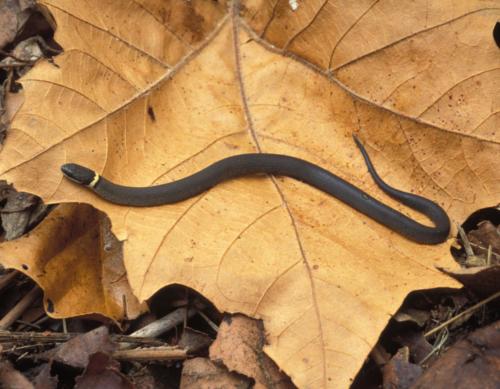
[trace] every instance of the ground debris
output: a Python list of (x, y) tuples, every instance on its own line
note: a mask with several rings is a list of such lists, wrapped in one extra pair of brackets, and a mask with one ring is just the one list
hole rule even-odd
[(470, 334), (464, 339), (459, 341), (443, 354), (417, 381), (411, 389), (442, 388), (449, 387), (469, 389), (470, 388), (493, 389), (498, 388), (500, 373), (500, 320), (488, 326), (479, 329)]

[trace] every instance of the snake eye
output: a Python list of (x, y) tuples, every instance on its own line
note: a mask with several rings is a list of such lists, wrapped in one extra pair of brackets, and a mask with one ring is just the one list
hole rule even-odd
[(72, 163), (68, 163), (61, 166), (61, 170), (64, 175), (71, 180), (79, 184), (85, 185), (87, 186), (94, 180), (96, 173), (92, 170), (77, 164)]

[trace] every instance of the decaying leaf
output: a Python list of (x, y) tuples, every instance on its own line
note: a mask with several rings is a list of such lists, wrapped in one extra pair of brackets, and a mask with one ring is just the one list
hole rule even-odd
[(13, 0), (3, 1), (0, 5), (0, 24), (2, 27), (0, 30), (0, 47), (3, 47), (8, 44), (11, 43), (27, 21), (30, 14), (29, 9), (33, 7), (35, 1), (31, 0), (23, 0), (19, 1)]
[(200, 358), (194, 358), (186, 361), (184, 364), (180, 386), (181, 389), (208, 389), (216, 387), (217, 388), (252, 388), (252, 381), (248, 378), (229, 371), (223, 367), (219, 366), (208, 359)]
[[(410, 290), (458, 284), (436, 271), (434, 266), (453, 267), (447, 245), (419, 246), (391, 232), (336, 200), (302, 183), (287, 178), (249, 177), (224, 183), (202, 195), (178, 204), (145, 209), (114, 206), (62, 178), (59, 167), (68, 161), (86, 165), (122, 185), (147, 186), (179, 179), (227, 156), (247, 152), (270, 152), (297, 156), (323, 166), (397, 209), (409, 212), (376, 189), (350, 136), (358, 133), (383, 178), (396, 187), (431, 198), (444, 207), (454, 223), (476, 209), (497, 203), (500, 190), (498, 73), (500, 57), (491, 33), (500, 13), (495, 1), (465, 1), (453, 3), (416, 1), (412, 3), (362, 1), (341, 3), (329, 1), (263, 1), (170, 1), (148, 0), (115, 2), (43, 0), (59, 26), (55, 38), (66, 51), (52, 63), (42, 62), (22, 79), (27, 99), (15, 118), (0, 159), (0, 177), (14, 183), (18, 189), (37, 194), (49, 203), (86, 202), (109, 215), (118, 238), (124, 241), (124, 259), (131, 287), (140, 300), (145, 300), (163, 286), (173, 283), (184, 284), (201, 292), (221, 310), (263, 318), (269, 341), (267, 352), (299, 387), (347, 387), (390, 317)], [(15, 267), (13, 256), (4, 249), (0, 261)], [(62, 262), (57, 269), (69, 268)]]
[(116, 349), (117, 345), (113, 343), (109, 337), (108, 329), (105, 327), (99, 327), (91, 331), (76, 337), (59, 346), (55, 349), (51, 351), (52, 357), (55, 361), (77, 368), (86, 368), (89, 362), (90, 357), (96, 353), (110, 353)]
[(398, 388), (410, 388), (412, 383), (422, 374), (422, 367), (418, 365), (409, 362), (409, 355), (408, 348), (404, 347), (399, 350), (383, 368), (384, 383), (384, 387)]
[(3, 387), (7, 387), (23, 389), (33, 389), (34, 387), (27, 378), (14, 368), (9, 361), (5, 361), (1, 360), (0, 363), (0, 382)]
[(443, 387), (453, 384), (458, 387), (463, 388), (472, 388), (479, 387), (487, 389), (498, 388), (498, 368), (500, 361), (498, 350), (500, 346), (500, 324), (497, 322), (479, 329), (470, 334), (464, 339), (459, 341), (452, 347), (419, 378), (412, 388), (421, 389)]
[(275, 388), (278, 389), (290, 389), (294, 388), (289, 379), (263, 351), (263, 347), (265, 343), (265, 334), (261, 322), (249, 318), (242, 315), (232, 315), (224, 318), (219, 329), (216, 339), (210, 347), (210, 359), (215, 362), (224, 365), (229, 371), (238, 373), (253, 379), (255, 383), (255, 389)]
[(496, 265), (494, 266), (482, 266), (466, 269), (457, 269), (453, 270), (447, 269), (440, 269), (445, 273), (457, 280), (479, 296), (484, 297), (488, 297), (499, 292), (500, 286), (498, 282), (500, 275), (500, 265)]
[(125, 375), (120, 372), (120, 364), (112, 359), (110, 356), (102, 352), (97, 352), (89, 356), (89, 361), (84, 373), (76, 379), (76, 384), (75, 388), (94, 388), (123, 389), (132, 389), (135, 387), (128, 379)]

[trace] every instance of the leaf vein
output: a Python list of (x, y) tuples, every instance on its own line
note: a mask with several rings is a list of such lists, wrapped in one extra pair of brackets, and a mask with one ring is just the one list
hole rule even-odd
[(267, 210), (258, 216), (240, 231), (233, 239), (228, 245), (221, 256), (217, 267), (217, 271), (215, 284), (220, 294), (229, 301), (236, 302), (240, 302), (230, 298), (230, 297), (225, 294), (223, 290), (220, 286), (219, 281), (220, 271), (223, 263), (227, 255), (231, 249), (241, 236), (251, 228), (258, 222), (264, 218), (275, 210), (281, 207), (281, 205), (277, 205)]

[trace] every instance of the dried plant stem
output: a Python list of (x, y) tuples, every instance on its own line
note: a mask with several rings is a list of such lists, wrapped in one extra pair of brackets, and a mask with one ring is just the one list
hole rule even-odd
[(444, 322), (438, 326), (425, 333), (424, 336), (426, 338), (434, 334), (460, 318), (478, 309), (486, 304), (491, 301), (492, 301), (500, 296), (500, 291), (496, 293), (483, 300), (471, 307), (470, 307), (457, 315)]
[[(188, 310), (187, 308), (183, 307), (177, 309), (161, 318), (130, 334), (130, 337), (156, 337), (174, 328), (178, 325), (183, 323), (185, 319), (194, 316), (198, 311), (192, 308)], [(128, 343), (123, 343), (120, 345), (120, 349), (123, 350), (130, 347), (132, 345)]]
[[(73, 333), (29, 332), (18, 332), (4, 331), (0, 330), (0, 343), (29, 343), (31, 342), (39, 344), (48, 343), (62, 343), (82, 334), (77, 333)], [(124, 335), (118, 335), (112, 334), (110, 336), (113, 341), (118, 342), (124, 342), (142, 345), (164, 345), (165, 343), (159, 339), (140, 337), (135, 337)]]
[(24, 60), (11, 53), (0, 49), (0, 55), (1, 55), (12, 58), (13, 59), (20, 62), (24, 63), (24, 64), (32, 62), (33, 61), (25, 60)]
[(11, 281), (15, 278), (18, 273), (16, 271), (12, 271), (8, 273), (1, 276), (0, 277), (0, 291), (10, 284)]
[(0, 68), (7, 69), (11, 69), (20, 67), (25, 66), (28, 64), (24, 62), (12, 62), (14, 63), (4, 64), (0, 64)]
[(162, 347), (156, 347), (139, 349), (127, 350), (121, 350), (115, 351), (112, 355), (116, 360), (150, 361), (178, 360), (187, 358), (187, 350), (175, 347), (164, 346)]
[(0, 321), (0, 330), (6, 329), (15, 322), (34, 301), (40, 296), (41, 290), (38, 286), (35, 286), (5, 315)]
[(133, 332), (130, 336), (138, 336), (155, 337), (160, 335), (172, 329), (183, 322), (185, 317), (189, 318), (198, 312), (196, 309), (179, 308), (174, 311), (159, 319), (151, 323), (137, 331)]
[(464, 249), (466, 253), (466, 256), (469, 257), (474, 256), (474, 252), (473, 250), (466, 234), (462, 227), (459, 224), (458, 227), (459, 234), (462, 240)]
[(219, 331), (219, 327), (206, 315), (201, 311), (198, 312), (198, 313), (216, 333)]

